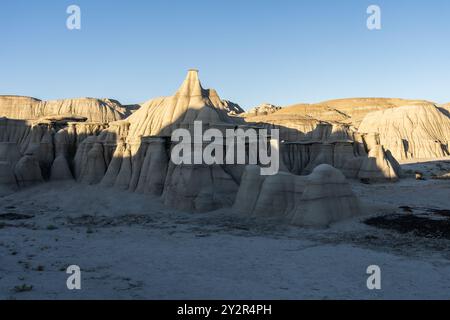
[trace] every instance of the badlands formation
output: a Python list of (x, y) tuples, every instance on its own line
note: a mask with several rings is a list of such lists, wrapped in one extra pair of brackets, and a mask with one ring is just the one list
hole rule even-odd
[[(408, 159), (435, 158), (449, 155), (450, 127), (449, 106), (439, 106), (427, 101), (392, 99), (358, 99), (336, 100), (313, 105), (303, 104), (282, 108), (267, 104), (245, 113), (238, 105), (220, 98), (215, 90), (202, 88), (196, 70), (190, 70), (182, 85), (173, 96), (153, 99), (140, 105), (124, 106), (115, 100), (86, 98), (54, 101), (43, 101), (28, 97), (0, 96), (0, 196), (48, 181), (74, 180), (83, 184), (97, 184), (105, 188), (116, 188), (160, 197), (164, 205), (181, 210), (205, 212), (227, 207), (241, 215), (275, 218), (285, 223), (301, 226), (324, 226), (362, 213), (360, 205), (352, 190), (350, 182), (356, 179), (363, 182), (396, 181), (403, 176), (397, 161)], [(280, 129), (280, 172), (272, 176), (261, 176), (257, 165), (226, 165), (174, 164), (171, 160), (171, 151), (177, 143), (170, 140), (174, 130), (182, 128), (192, 132), (194, 121), (202, 121), (204, 129), (213, 128), (220, 131), (255, 128)]]

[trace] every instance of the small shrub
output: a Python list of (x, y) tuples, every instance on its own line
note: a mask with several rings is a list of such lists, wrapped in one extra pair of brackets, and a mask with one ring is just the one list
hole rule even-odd
[(40, 265), (36, 268), (36, 271), (41, 272), (45, 271), (44, 270), (44, 266)]
[(14, 291), (17, 293), (27, 292), (32, 291), (33, 287), (34, 286), (30, 285), (23, 284), (19, 286), (15, 286), (14, 289)]

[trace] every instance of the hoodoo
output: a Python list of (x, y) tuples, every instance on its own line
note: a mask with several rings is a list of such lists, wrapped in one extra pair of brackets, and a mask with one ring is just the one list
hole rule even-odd
[(251, 166), (247, 167), (233, 207), (239, 213), (256, 217), (262, 216), (277, 219), (294, 225), (320, 227), (326, 226), (334, 222), (355, 216), (359, 214), (359, 203), (350, 186), (340, 171), (326, 164), (316, 167), (309, 176), (296, 176), (285, 172), (274, 176), (264, 177), (259, 176), (256, 168)]
[[(186, 129), (194, 135), (194, 122), (201, 121), (203, 129), (216, 128), (222, 131), (228, 128), (235, 128), (238, 124), (236, 120), (228, 115), (226, 103), (221, 100), (215, 90), (202, 88), (197, 70), (189, 70), (185, 80), (173, 96), (154, 99), (143, 104), (141, 108), (125, 120), (118, 122), (91, 140), (85, 140), (78, 149), (75, 159), (75, 166), (81, 174), (76, 174), (78, 180), (96, 184), (99, 179), (94, 177), (94, 173), (103, 172), (103, 168), (99, 168), (101, 153), (97, 151), (95, 158), (91, 151), (94, 140), (98, 149), (103, 145), (103, 150), (107, 150), (106, 145), (115, 145), (113, 149), (109, 148), (103, 159), (107, 166), (101, 184), (127, 190), (148, 193), (158, 196), (162, 195), (163, 202), (169, 206), (184, 210), (199, 211), (207, 211), (232, 205), (239, 184), (219, 165), (193, 165), (185, 164), (175, 165), (170, 159), (170, 151), (173, 146), (170, 138), (173, 131), (180, 128)], [(82, 168), (92, 168), (87, 171)], [(90, 152), (92, 157), (87, 156)]]
[[(357, 201), (344, 177), (371, 180), (396, 180), (399, 175), (399, 168), (391, 153), (382, 146), (383, 132), (361, 134), (351, 125), (336, 121), (330, 122), (312, 118), (306, 114), (288, 118), (282, 109), (272, 108), (256, 121), (250, 115), (236, 116), (240, 108), (221, 98), (214, 89), (204, 89), (199, 79), (198, 71), (191, 69), (174, 96), (151, 99), (125, 118), (126, 110), (115, 100), (65, 100), (58, 102), (43, 102), (37, 99), (4, 97), (0, 100), (0, 111), (9, 118), (0, 119), (0, 152), (2, 192), (9, 192), (48, 180), (65, 181), (74, 179), (80, 183), (92, 184), (160, 197), (165, 205), (182, 210), (204, 212), (232, 206), (238, 211), (257, 216), (270, 215), (283, 218), (284, 222), (298, 225), (321, 226), (356, 215)], [(179, 143), (190, 144), (188, 150), (202, 150), (210, 144), (200, 138), (210, 130), (227, 139), (229, 131), (254, 130), (254, 138), (244, 137), (244, 161), (251, 160), (257, 152), (257, 166), (247, 166), (241, 162), (215, 161), (208, 163), (172, 161), (172, 152)], [(271, 158), (275, 156), (282, 172), (268, 177), (261, 176), (262, 168), (266, 169), (260, 150), (264, 136), (278, 137), (278, 131), (273, 130), (280, 130), (281, 139), (270, 153)], [(172, 140), (172, 133), (179, 128), (191, 135), (191, 140)], [(341, 112), (327, 107), (325, 113), (341, 120), (349, 119)], [(221, 157), (237, 145), (223, 143), (224, 152), (209, 153), (214, 157)], [(264, 129), (265, 135), (254, 129)], [(194, 129), (201, 122), (200, 131)], [(445, 129), (438, 127), (437, 134)], [(235, 115), (229, 115), (232, 108)]]

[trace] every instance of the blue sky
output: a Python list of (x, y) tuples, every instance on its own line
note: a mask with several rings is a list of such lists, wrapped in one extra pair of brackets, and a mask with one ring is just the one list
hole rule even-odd
[[(302, 102), (316, 102), (335, 98), (358, 97), (396, 97), (429, 99), (439, 103), (450, 102), (450, 1), (446, 0), (225, 0), (119, 0), (27, 0), (1, 0), (0, 8), (0, 94), (14, 94), (34, 96), (43, 99), (65, 98), (86, 96), (115, 98), (124, 103), (141, 102), (157, 96), (171, 95), (178, 88), (188, 68), (198, 68), (203, 85), (217, 89), (222, 98), (234, 101), (246, 108), (265, 102), (284, 105)], [(366, 8), (372, 4), (380, 5), (382, 12), (382, 31), (369, 31), (366, 27)], [(82, 30), (72, 32), (66, 28), (66, 8), (72, 4), (80, 6), (82, 14)]]

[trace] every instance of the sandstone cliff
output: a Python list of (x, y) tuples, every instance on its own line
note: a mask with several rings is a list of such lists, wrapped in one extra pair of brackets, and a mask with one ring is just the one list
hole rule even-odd
[(384, 148), (392, 154), (398, 160), (414, 158), (427, 158), (442, 157), (448, 155), (448, 144), (450, 140), (450, 118), (443, 113), (433, 104), (416, 104), (418, 105), (405, 106), (371, 113), (366, 116), (359, 127), (359, 131), (363, 133), (368, 133), (375, 132), (379, 134), (380, 141)]
[(67, 117), (72, 116), (84, 117), (88, 121), (104, 123), (124, 119), (128, 114), (127, 108), (123, 107), (118, 101), (107, 99), (81, 98), (77, 99), (69, 99), (49, 101), (42, 101), (34, 98), (14, 96), (0, 96), (0, 117), (6, 117), (11, 119), (34, 120), (47, 117), (56, 116), (63, 116)]

